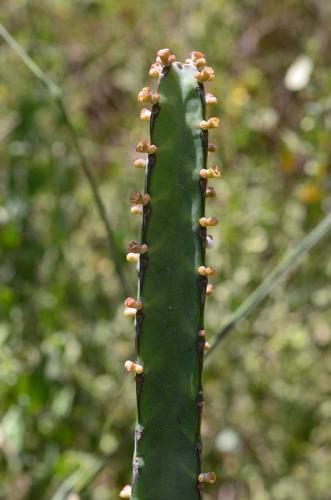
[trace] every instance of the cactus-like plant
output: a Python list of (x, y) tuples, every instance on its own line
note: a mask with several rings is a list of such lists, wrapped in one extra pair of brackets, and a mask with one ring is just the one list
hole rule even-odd
[(207, 227), (217, 225), (216, 217), (205, 216), (205, 199), (215, 197), (215, 190), (207, 185), (207, 179), (220, 177), (218, 166), (207, 167), (208, 151), (215, 152), (216, 146), (208, 143), (208, 129), (219, 126), (219, 118), (206, 118), (206, 105), (218, 102), (212, 94), (205, 94), (203, 83), (214, 79), (214, 74), (201, 52), (193, 52), (185, 63), (178, 62), (169, 49), (158, 50), (156, 61), (150, 69), (150, 76), (159, 78), (156, 93), (146, 86), (138, 95), (139, 102), (152, 104), (152, 110), (143, 108), (140, 116), (142, 120), (150, 120), (150, 143), (143, 139), (136, 147), (137, 152), (149, 154), (147, 159), (139, 157), (134, 162), (135, 168), (145, 168), (145, 193), (131, 193), (131, 213), (143, 215), (141, 243), (129, 243), (127, 259), (138, 264), (138, 297), (125, 299), (125, 315), (135, 317), (137, 361), (126, 361), (125, 368), (135, 373), (136, 381), (138, 415), (136, 428), (132, 487), (126, 486), (119, 496), (136, 500), (188, 500), (201, 499), (203, 482), (215, 482), (214, 474), (201, 472), (201, 448), (200, 427), (203, 402), (203, 395), (201, 379), (204, 353), (207, 346), (204, 327), (204, 307), (206, 294), (212, 294), (212, 285), (208, 285), (208, 278), (216, 273), (214, 267), (205, 267), (205, 249), (212, 246), (212, 237), (207, 234)]

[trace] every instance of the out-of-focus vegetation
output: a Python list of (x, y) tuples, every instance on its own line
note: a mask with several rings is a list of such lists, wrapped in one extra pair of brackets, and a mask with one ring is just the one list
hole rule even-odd
[[(148, 132), (138, 118), (137, 92), (147, 81), (147, 71), (156, 50), (169, 45), (181, 60), (194, 48), (205, 52), (217, 78), (209, 87), (220, 99), (218, 110), (223, 122), (222, 130), (212, 134), (220, 146), (218, 156), (225, 172), (218, 186), (218, 197), (210, 211), (222, 221), (209, 261), (220, 269), (215, 296), (207, 305), (207, 335), (216, 333), (226, 318), (276, 265), (285, 250), (312, 228), (331, 207), (331, 51), (331, 3), (324, 0), (219, 0), (191, 1), (1, 0), (0, 20), (42, 68), (63, 88), (67, 110), (78, 132), (81, 148), (89, 158), (109, 215), (132, 295), (136, 288), (135, 271), (125, 263), (126, 242), (138, 238), (138, 219), (129, 217), (128, 192), (142, 188), (142, 175), (131, 168), (135, 142)], [(6, 44), (0, 43), (0, 381), (0, 499), (115, 500), (122, 485), (130, 481), (135, 411), (134, 381), (123, 371), (123, 362), (133, 350), (133, 326), (122, 317), (123, 292), (119, 285), (109, 254), (104, 230), (60, 112), (40, 84)], [(331, 362), (331, 269), (329, 236), (320, 243), (254, 313), (213, 352), (205, 374), (206, 405), (203, 425), (205, 470), (215, 470), (220, 481), (207, 489), (206, 499), (231, 500), (330, 500), (331, 482)]]

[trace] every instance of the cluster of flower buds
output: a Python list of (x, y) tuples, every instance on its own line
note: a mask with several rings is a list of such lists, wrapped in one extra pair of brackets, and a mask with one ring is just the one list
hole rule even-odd
[(138, 192), (132, 192), (129, 197), (129, 200), (131, 205), (130, 212), (133, 214), (143, 214), (143, 206), (148, 204), (150, 202), (151, 198), (149, 194), (142, 194)]
[[(214, 71), (211, 67), (207, 66), (207, 62), (203, 53), (199, 51), (192, 51), (190, 59), (186, 60), (187, 63), (194, 63), (198, 70), (195, 76), (199, 83), (203, 83), (214, 79)], [(220, 170), (217, 165), (212, 167), (200, 169), (200, 176), (205, 179), (220, 177)], [(218, 127), (220, 122), (217, 117), (213, 117), (207, 120), (202, 120), (199, 125), (201, 129), (206, 130)], [(206, 227), (216, 225), (218, 221), (215, 217), (202, 217), (199, 221), (200, 225)], [(216, 97), (211, 93), (205, 93), (205, 100), (206, 104), (215, 104), (218, 102)], [(214, 198), (216, 194), (214, 187), (206, 187), (206, 198)], [(213, 248), (213, 239), (211, 235), (207, 235), (206, 244), (207, 248)], [(216, 152), (216, 145), (213, 143), (208, 143), (208, 152)]]
[(214, 472), (203, 472), (205, 473), (200, 473), (198, 476), (198, 480), (200, 483), (204, 482), (213, 484), (214, 483), (216, 482), (216, 476)]
[[(203, 83), (214, 80), (215, 74), (214, 70), (211, 66), (207, 66), (207, 62), (203, 53), (199, 51), (192, 51), (191, 54), (191, 58), (186, 60), (186, 63), (194, 63), (198, 71), (196, 72), (195, 77), (199, 83)], [(211, 93), (205, 93), (205, 100), (206, 104), (217, 104), (217, 98)]]
[(150, 103), (155, 104), (158, 102), (159, 98), (159, 94), (157, 93), (152, 93), (150, 87), (144, 87), (138, 94), (138, 101), (142, 103)]
[(141, 302), (136, 301), (134, 298), (130, 297), (128, 297), (127, 299), (126, 297), (124, 304), (125, 304), (124, 315), (126, 317), (135, 317), (138, 310), (142, 309), (142, 305)]
[[(199, 330), (198, 335), (200, 337), (205, 338), (206, 334), (205, 336), (205, 330)], [(210, 348), (210, 344), (205, 340), (204, 349), (206, 351)]]
[(204, 53), (203, 53), (199, 51), (192, 51), (190, 55), (190, 58), (185, 60), (185, 62), (189, 64), (194, 63), (197, 68), (200, 69), (207, 64)]
[(157, 146), (148, 144), (149, 143), (145, 140), (141, 140), (136, 146), (136, 151), (140, 153), (144, 153), (153, 154), (157, 151)]
[(130, 203), (134, 205), (139, 204), (147, 205), (151, 200), (151, 196), (149, 194), (145, 193), (146, 194), (142, 194), (139, 192), (133, 192), (129, 195), (129, 199)]
[(211, 266), (206, 267), (204, 266), (200, 266), (198, 269), (198, 273), (202, 276), (215, 276), (217, 272), (215, 268)]
[(199, 220), (199, 224), (203, 227), (216, 226), (218, 223), (218, 219), (214, 217), (201, 217)]
[(159, 78), (162, 72), (163, 68), (169, 66), (174, 62), (176, 61), (176, 57), (171, 51), (169, 48), (163, 48), (165, 49), (160, 49), (156, 54), (156, 61), (152, 64), (150, 69), (149, 71), (149, 75), (153, 78)]
[(201, 177), (206, 179), (211, 178), (219, 178), (221, 174), (219, 167), (216, 165), (212, 167), (207, 169), (201, 169), (200, 171), (200, 175)]
[[(199, 84), (211, 81), (214, 79), (214, 71), (212, 67), (207, 66), (207, 62), (204, 54), (199, 51), (192, 51), (190, 59), (186, 59), (186, 63), (193, 64), (196, 66), (197, 70), (195, 77)], [(219, 167), (215, 165), (215, 166), (207, 168), (202, 168), (199, 173), (201, 178), (206, 179), (219, 178), (221, 174)], [(210, 129), (219, 127), (220, 121), (218, 117), (210, 117), (212, 118), (202, 120), (199, 124), (199, 126), (202, 130), (207, 131)], [(218, 220), (214, 217), (200, 217), (199, 222), (200, 226), (205, 227), (214, 226), (218, 224)], [(198, 272), (200, 275), (209, 277), (215, 275), (216, 271), (213, 267), (200, 266)], [(208, 105), (217, 104), (217, 98), (211, 93), (209, 92), (205, 94), (205, 103)], [(216, 198), (216, 193), (214, 187), (206, 187), (206, 198)], [(213, 248), (214, 244), (213, 238), (209, 233), (206, 237), (206, 248), (208, 249)], [(218, 147), (213, 143), (208, 143), (208, 152), (214, 153)], [(207, 284), (206, 295), (213, 295), (213, 285)], [(207, 349), (209, 344), (206, 341), (205, 348)]]
[(138, 261), (140, 255), (145, 253), (148, 251), (148, 247), (145, 243), (140, 245), (136, 242), (135, 241), (131, 241), (128, 245), (128, 252), (126, 256), (127, 261), (131, 263), (134, 263)]
[(124, 364), (125, 369), (129, 372), (133, 372), (137, 374), (139, 374), (143, 373), (144, 369), (142, 365), (138, 363), (136, 363), (130, 360), (127, 360)]
[[(155, 154), (157, 150), (157, 146), (149, 143), (144, 139), (140, 141), (139, 141), (137, 145), (136, 146), (136, 152), (140, 153)], [(145, 169), (148, 163), (148, 160), (143, 158), (135, 158), (133, 164), (135, 168), (140, 169)]]
[(219, 127), (220, 123), (220, 122), (219, 118), (215, 117), (212, 117), (207, 120), (202, 120), (199, 125), (202, 130), (206, 130)]
[(164, 66), (168, 66), (172, 64), (172, 63), (176, 61), (176, 57), (169, 48), (164, 48), (166, 49), (161, 49), (157, 51), (156, 56), (156, 63), (158, 63)]
[(146, 244), (139, 245), (136, 241), (132, 241), (130, 242), (129, 243), (127, 247), (128, 251), (129, 252), (134, 253), (140, 255), (138, 254), (143, 254), (147, 252), (148, 250), (148, 248)]
[(199, 83), (203, 83), (205, 82), (214, 80), (215, 75), (214, 72), (213, 68), (206, 66), (201, 70), (203, 71), (198, 71), (195, 75), (195, 77)]
[(191, 52), (191, 61), (194, 62), (197, 68), (200, 69), (206, 66), (207, 62), (203, 53), (199, 51), (195, 51)]

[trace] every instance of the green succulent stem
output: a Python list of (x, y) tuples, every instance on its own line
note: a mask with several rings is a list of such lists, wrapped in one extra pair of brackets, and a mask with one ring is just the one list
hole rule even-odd
[(137, 360), (144, 368), (144, 373), (136, 375), (138, 415), (133, 463), (132, 500), (198, 500), (202, 498), (202, 489), (197, 477), (201, 471), (201, 448), (200, 427), (203, 399), (201, 378), (205, 343), (203, 323), (207, 278), (198, 274), (198, 267), (205, 264), (206, 228), (200, 227), (199, 220), (204, 215), (206, 180), (200, 177), (199, 170), (206, 167), (208, 146), (208, 132), (200, 129), (199, 124), (205, 117), (205, 101), (203, 85), (198, 83), (195, 76), (197, 70), (193, 64), (176, 62), (165, 68), (160, 76), (158, 88), (159, 100), (153, 107), (151, 118), (151, 144), (157, 145), (157, 152), (149, 155), (144, 191), (151, 196), (151, 202), (143, 208), (142, 244), (148, 244), (148, 252), (140, 255), (139, 270), (138, 300), (144, 305), (136, 314), (136, 336)]

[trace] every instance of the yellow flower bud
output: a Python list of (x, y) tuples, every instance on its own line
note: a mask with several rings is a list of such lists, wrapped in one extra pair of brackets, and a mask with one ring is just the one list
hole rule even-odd
[(220, 122), (219, 118), (215, 117), (213, 117), (206, 120), (202, 120), (200, 123), (200, 128), (204, 130), (209, 130), (207, 129), (215, 128), (219, 127), (220, 123)]
[(211, 93), (207, 93), (205, 96), (206, 104), (216, 104), (218, 101), (216, 97), (217, 96), (215, 96)]
[(143, 121), (149, 121), (151, 116), (151, 111), (146, 108), (143, 108), (140, 112), (140, 119)]
[(141, 204), (137, 205), (132, 205), (130, 209), (130, 213), (136, 215), (142, 215), (143, 213), (143, 205)]
[(137, 262), (138, 260), (139, 254), (137, 253), (129, 252), (126, 256), (127, 261), (131, 263)]
[(132, 489), (130, 485), (125, 485), (119, 494), (119, 497), (125, 499), (130, 499), (132, 491)]
[(143, 366), (137, 363), (127, 360), (124, 364), (125, 369), (129, 372), (134, 372), (138, 374), (139, 374), (143, 373), (144, 369)]
[(217, 218), (213, 217), (203, 217), (199, 219), (199, 222), (202, 227), (216, 226), (218, 223), (218, 222)]
[(216, 270), (214, 267), (208, 266), (210, 267), (200, 266), (198, 269), (198, 273), (203, 276), (212, 276), (216, 275)]

